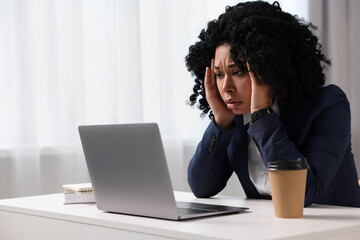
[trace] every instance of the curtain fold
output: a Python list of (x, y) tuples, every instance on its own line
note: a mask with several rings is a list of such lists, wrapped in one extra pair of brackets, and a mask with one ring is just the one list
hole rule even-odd
[(359, 44), (360, 40), (360, 17), (359, 13), (360, 9), (360, 1), (354, 0), (345, 0), (341, 1), (331, 0), (313, 0), (309, 2), (309, 20), (319, 27), (319, 36), (325, 52), (332, 62), (332, 66), (327, 71), (327, 84), (333, 83), (339, 85), (347, 95), (350, 102), (352, 121), (352, 138), (353, 150), (359, 177), (360, 175), (360, 109), (358, 106), (360, 103), (360, 83), (359, 79), (360, 73), (360, 48)]

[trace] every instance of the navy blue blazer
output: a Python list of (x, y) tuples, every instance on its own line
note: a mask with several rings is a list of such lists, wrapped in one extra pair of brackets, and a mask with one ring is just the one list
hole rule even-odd
[(248, 174), (248, 136), (252, 137), (257, 142), (265, 167), (269, 161), (280, 160), (289, 160), (306, 157), (310, 165), (308, 170), (306, 188), (305, 207), (314, 203), (347, 206), (360, 207), (360, 188), (358, 184), (358, 178), (351, 147), (351, 120), (349, 103), (345, 94), (340, 88), (334, 85), (330, 85), (320, 89), (308, 103), (304, 104), (294, 115), (282, 122), (275, 111), (258, 120), (249, 127), (249, 124), (243, 125), (243, 115), (236, 115), (234, 122), (234, 127), (228, 131), (220, 131), (212, 121), (206, 130), (188, 167), (188, 182), (193, 192), (196, 197), (210, 197), (215, 195), (223, 189), (231, 175), (235, 172), (248, 198), (266, 198), (258, 193)]

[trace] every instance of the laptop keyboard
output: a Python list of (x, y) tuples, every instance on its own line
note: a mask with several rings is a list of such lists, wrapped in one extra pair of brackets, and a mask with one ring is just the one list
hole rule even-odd
[(214, 212), (216, 212), (216, 210), (207, 210), (203, 209), (187, 208), (177, 208), (178, 210), (178, 214), (181, 216), (187, 215), (200, 214)]

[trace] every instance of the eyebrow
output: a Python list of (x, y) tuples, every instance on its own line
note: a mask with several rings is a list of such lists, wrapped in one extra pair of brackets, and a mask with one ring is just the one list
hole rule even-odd
[[(229, 63), (228, 68), (230, 68), (239, 67), (235, 64), (230, 64)], [(220, 70), (221, 69), (217, 66), (214, 66), (215, 71), (216, 70)]]

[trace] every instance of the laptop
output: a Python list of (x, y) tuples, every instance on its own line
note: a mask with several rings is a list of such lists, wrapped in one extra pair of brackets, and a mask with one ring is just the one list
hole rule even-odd
[(95, 196), (97, 208), (102, 211), (173, 220), (179, 220), (217, 215), (244, 212), (249, 208), (215, 205), (185, 202), (176, 202), (167, 165), (165, 154), (158, 125), (155, 123), (138, 123), (136, 124), (94, 125), (89, 125), (79, 126), (79, 132), (89, 174)]

